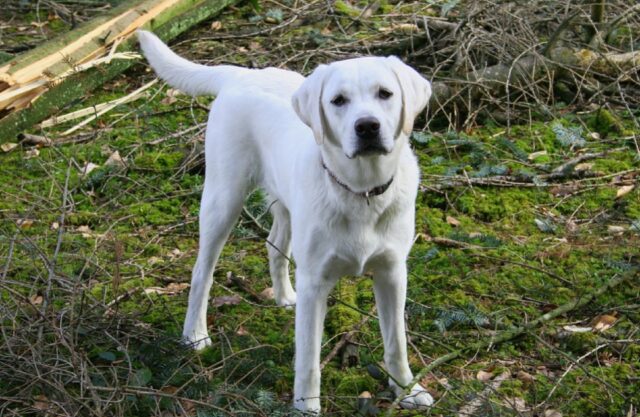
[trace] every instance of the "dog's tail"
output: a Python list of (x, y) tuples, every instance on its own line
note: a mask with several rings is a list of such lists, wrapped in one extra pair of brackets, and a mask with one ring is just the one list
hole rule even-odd
[(236, 78), (247, 70), (243, 68), (227, 65), (221, 65), (213, 67), (193, 63), (177, 55), (155, 35), (149, 31), (138, 30), (137, 35), (143, 53), (160, 78), (164, 80), (173, 87), (193, 96), (204, 95), (218, 95), (223, 86)]

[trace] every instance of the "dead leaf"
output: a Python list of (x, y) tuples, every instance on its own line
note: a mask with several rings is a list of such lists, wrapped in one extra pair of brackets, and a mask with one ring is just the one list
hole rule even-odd
[(28, 229), (33, 225), (34, 221), (35, 220), (29, 219), (18, 219), (16, 222), (17, 226), (21, 229)]
[(185, 413), (190, 416), (196, 415), (196, 405), (194, 402), (187, 399), (181, 399), (180, 402)]
[(621, 234), (625, 232), (626, 230), (626, 228), (622, 226), (614, 225), (609, 225), (607, 228), (608, 232), (614, 234)]
[(537, 366), (536, 369), (537, 373), (543, 375), (548, 378), (555, 378), (556, 374), (556, 373), (550, 370), (545, 366), (543, 365), (539, 365), (541, 366)]
[(476, 374), (476, 379), (484, 382), (489, 380), (493, 377), (494, 373), (481, 370)]
[(418, 32), (419, 30), (418, 26), (416, 24), (406, 23), (402, 23), (395, 26), (395, 29), (401, 31), (399, 32), (407, 33)]
[(29, 299), (30, 303), (35, 306), (37, 306), (41, 305), (44, 299), (43, 300), (43, 296), (36, 294), (35, 294), (29, 297)]
[(167, 96), (160, 101), (161, 104), (166, 105), (170, 105), (176, 102), (177, 100), (175, 97)]
[(248, 335), (249, 333), (244, 326), (241, 325), (238, 329), (237, 328), (236, 334), (240, 336)]
[(526, 403), (524, 399), (519, 397), (506, 397), (504, 400), (505, 404), (515, 410), (519, 412), (523, 412), (527, 411)]
[(81, 175), (84, 176), (88, 175), (89, 173), (97, 168), (99, 168), (99, 165), (89, 162), (85, 162), (85, 163), (82, 169), (81, 170)]
[(149, 287), (144, 290), (145, 294), (151, 294), (172, 295), (179, 294), (191, 285), (187, 283), (171, 283), (164, 287)]
[(531, 161), (537, 158), (537, 157), (547, 155), (547, 151), (543, 150), (544, 151), (540, 151), (534, 152), (528, 155), (527, 159)]
[(185, 282), (186, 283), (170, 283), (166, 288), (169, 290), (177, 293), (182, 291), (185, 289), (190, 287), (190, 284)]
[(544, 417), (563, 417), (563, 414), (556, 410), (552, 409), (546, 409), (544, 413)]
[(604, 332), (610, 328), (616, 323), (617, 319), (615, 313), (611, 315), (604, 314), (598, 316), (592, 320), (590, 324), (594, 331), (600, 332)]
[(89, 227), (90, 226), (84, 225), (80, 225), (76, 230), (76, 232), (81, 233), (81, 236), (85, 238), (89, 238), (93, 236), (93, 233)]
[(119, 153), (120, 152), (116, 150), (116, 151), (112, 153), (104, 164), (106, 166), (111, 166), (123, 168), (126, 167), (125, 161), (123, 159)]
[(372, 398), (372, 394), (371, 393), (367, 391), (362, 391), (364, 392), (360, 393), (358, 397), (361, 398), (368, 398), (368, 399)]
[(446, 222), (450, 225), (456, 227), (460, 226), (460, 221), (453, 217), (447, 215), (446, 218)]
[(242, 300), (242, 298), (238, 295), (233, 294), (235, 295), (221, 296), (213, 298), (212, 303), (213, 307), (219, 307), (225, 305), (235, 305), (239, 304)]
[(260, 297), (266, 300), (270, 300), (275, 298), (274, 293), (274, 289), (271, 287), (269, 287), (265, 289), (260, 293)]
[(525, 383), (531, 383), (535, 381), (535, 377), (527, 372), (523, 370), (521, 370), (517, 372), (516, 378), (521, 381)]
[(167, 394), (176, 394), (179, 390), (179, 388), (175, 386), (165, 386), (161, 388), (160, 391)]
[(633, 185), (626, 185), (621, 187), (617, 190), (616, 197), (614, 198), (618, 199), (624, 196), (632, 191), (635, 187), (635, 185), (631, 184)]
[(214, 23), (213, 21), (210, 27), (212, 31), (218, 31), (222, 29), (222, 22), (218, 21), (214, 21)]
[(31, 148), (26, 151), (24, 155), (24, 159), (31, 159), (39, 156), (40, 152), (37, 148)]
[(33, 407), (37, 410), (42, 410), (40, 411), (48, 410), (50, 407), (50, 403), (48, 399), (45, 395), (38, 395), (33, 398), (34, 402), (33, 403)]
[(3, 143), (0, 147), (1, 150), (6, 153), (9, 152), (14, 149), (18, 146), (18, 143), (8, 142), (7, 143)]
[(580, 190), (580, 185), (575, 183), (569, 184), (564, 184), (552, 187), (549, 189), (551, 194), (555, 197), (562, 197), (571, 195), (575, 193)]
[(594, 165), (593, 163), (581, 163), (576, 165), (575, 164), (574, 171), (579, 172), (583, 172), (588, 171), (592, 169)]

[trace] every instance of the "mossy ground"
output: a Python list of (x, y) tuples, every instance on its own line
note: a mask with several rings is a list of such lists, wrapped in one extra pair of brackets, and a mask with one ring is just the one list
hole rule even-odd
[[(213, 346), (200, 353), (189, 352), (178, 343), (188, 290), (168, 294), (148, 289), (188, 282), (197, 248), (199, 198), (204, 177), (194, 160), (202, 148), (202, 134), (176, 134), (206, 120), (205, 101), (179, 96), (169, 101), (167, 86), (155, 86), (140, 100), (119, 107), (84, 130), (97, 133), (90, 141), (42, 149), (31, 159), (25, 147), (0, 155), (3, 197), (0, 201), (0, 252), (5, 260), (1, 298), (20, 309), (11, 321), (4, 315), (5, 338), (40, 312), (63, 323), (69, 313), (73, 319), (65, 329), (77, 347), (98, 370), (91, 377), (96, 387), (118, 387), (128, 392), (122, 403), (107, 406), (108, 412), (139, 416), (163, 413), (215, 415), (216, 408), (263, 415), (286, 415), (291, 398), (294, 312), (254, 298), (226, 281), (227, 271), (246, 278), (257, 293), (270, 286), (263, 228), (270, 226), (263, 197), (258, 193), (249, 198), (246, 208), (258, 222), (243, 214), (220, 258), (211, 295), (213, 301), (239, 294), (235, 301), (208, 307)], [(584, 127), (585, 146), (581, 150), (562, 145), (547, 120), (510, 127), (483, 126), (472, 131), (416, 133), (414, 145), (423, 173), (416, 214), (417, 239), (409, 258), (407, 320), (410, 333), (409, 357), (415, 371), (440, 356), (506, 328), (525, 323), (637, 265), (640, 242), (640, 160), (633, 139), (634, 113), (573, 115), (565, 110), (558, 123), (568, 128)], [(637, 279), (526, 335), (439, 367), (423, 381), (438, 401), (429, 412), (401, 412), (397, 415), (451, 415), (486, 387), (476, 376), (480, 370), (497, 375), (508, 369), (512, 375), (492, 395), (477, 415), (542, 415), (551, 408), (567, 416), (624, 416), (640, 403), (638, 334), (640, 289)], [(356, 397), (365, 390), (384, 399), (386, 383), (367, 372), (367, 366), (382, 363), (383, 348), (376, 318), (371, 320), (356, 334), (360, 365), (342, 370), (339, 359), (330, 362), (323, 372), (323, 406), (328, 415), (357, 415)], [(374, 306), (370, 278), (346, 278), (332, 297), (322, 352), (325, 356), (342, 334), (358, 322)], [(276, 45), (293, 49), (292, 38), (257, 38), (223, 42), (206, 40), (189, 43), (192, 58), (215, 57), (216, 61), (261, 66)], [(141, 64), (66, 112), (119, 97), (149, 81), (154, 76)], [(547, 183), (544, 176), (577, 154), (615, 149), (619, 150), (592, 160), (588, 173)], [(258, 13), (248, 5), (227, 11), (220, 20), (223, 28), (249, 24), (258, 25), (273, 4)], [(6, 379), (0, 383), (0, 395), (56, 398), (43, 383), (17, 386)], [(562, 329), (566, 324), (588, 326), (591, 320), (603, 314), (617, 316), (616, 324), (602, 332), (575, 335)], [(455, 178), (489, 179), (497, 175), (533, 179), (537, 186), (453, 184)], [(304, 36), (308, 45), (334, 41), (319, 22), (292, 28), (287, 36)], [(34, 133), (55, 138), (74, 122)], [(116, 150), (124, 159), (125, 167), (104, 165)], [(425, 236), (447, 238), (461, 244), (452, 246), (435, 244)], [(632, 191), (617, 198), (621, 184), (636, 184)], [(210, 22), (182, 39), (202, 37)], [(28, 401), (23, 413), (39, 413), (38, 407)], [(85, 176), (82, 171), (88, 162), (100, 166)], [(71, 381), (68, 389), (80, 391), (80, 383)], [(300, 70), (308, 71), (311, 64), (296, 62)], [(38, 295), (51, 303), (44, 308)], [(523, 371), (532, 379), (517, 377)], [(314, 55), (309, 62), (324, 60)], [(350, 15), (352, 9), (336, 11)]]

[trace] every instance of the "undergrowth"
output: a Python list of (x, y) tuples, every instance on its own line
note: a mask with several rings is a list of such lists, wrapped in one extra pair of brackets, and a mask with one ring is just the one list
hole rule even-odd
[[(206, 121), (207, 100), (175, 96), (164, 86), (150, 89), (144, 99), (119, 106), (82, 132), (90, 139), (41, 149), (36, 156), (27, 146), (0, 155), (3, 197), (0, 201), (1, 300), (0, 415), (121, 415), (276, 416), (295, 415), (291, 408), (294, 314), (257, 295), (270, 287), (265, 241), (270, 222), (264, 195), (254, 192), (220, 258), (211, 295), (208, 320), (213, 346), (197, 354), (180, 344), (180, 333), (187, 302), (188, 283), (197, 248), (197, 218), (202, 182), (202, 129), (190, 129)], [(554, 121), (540, 120), (506, 127), (491, 124), (454, 132), (417, 124), (412, 143), (423, 171), (416, 213), (416, 242), (409, 258), (408, 321), (410, 362), (415, 371), (452, 350), (531, 320), (637, 266), (640, 241), (640, 166), (633, 112), (621, 109), (614, 124), (597, 110), (577, 114), (558, 107)], [(637, 279), (523, 336), (435, 369), (422, 382), (438, 401), (428, 412), (398, 411), (397, 415), (452, 415), (480, 393), (494, 377), (508, 370), (510, 377), (494, 389), (476, 413), (483, 416), (546, 415), (553, 410), (565, 416), (629, 416), (640, 404), (639, 287)], [(349, 342), (358, 353), (344, 361), (346, 348), (328, 363), (323, 372), (322, 401), (326, 416), (372, 415), (385, 409), (391, 399), (382, 365), (383, 350), (369, 277), (347, 278), (331, 299), (322, 353), (324, 359), (343, 334), (370, 315)], [(66, 112), (116, 98), (152, 79), (142, 64)], [(197, 54), (215, 54), (221, 61), (241, 61), (242, 54), (218, 41), (202, 41)], [(228, 12), (221, 20), (224, 26), (265, 14), (246, 6)], [(554, 169), (587, 152), (601, 155), (566, 168), (562, 175), (552, 177)], [(56, 137), (74, 122), (33, 133)], [(253, 293), (227, 279), (229, 273), (246, 279)], [(327, 42), (325, 33), (306, 33), (311, 42)], [(374, 397), (368, 404), (357, 397), (365, 390)], [(117, 151), (123, 163), (106, 163)], [(305, 63), (296, 60), (291, 66), (306, 71)]]

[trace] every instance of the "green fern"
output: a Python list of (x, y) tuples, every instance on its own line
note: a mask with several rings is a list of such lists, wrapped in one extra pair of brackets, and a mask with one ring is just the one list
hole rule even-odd
[(440, 332), (444, 332), (449, 329), (457, 325), (465, 326), (483, 327), (489, 325), (489, 320), (486, 315), (475, 307), (475, 305), (467, 304), (467, 305), (450, 309), (443, 309), (438, 312), (438, 318), (433, 322)]
[(582, 127), (565, 127), (560, 121), (555, 121), (551, 127), (556, 137), (556, 140), (563, 146), (570, 148), (581, 148), (585, 146), (587, 141), (582, 137), (583, 133)]

